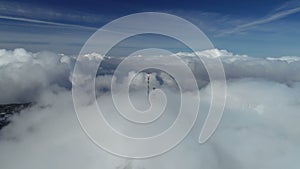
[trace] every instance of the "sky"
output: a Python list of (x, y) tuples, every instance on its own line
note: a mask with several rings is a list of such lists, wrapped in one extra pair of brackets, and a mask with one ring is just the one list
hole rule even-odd
[[(63, 0), (14, 0), (0, 1), (0, 104), (21, 103), (33, 103), (27, 108), (9, 118), (10, 123), (0, 130), (0, 168), (9, 169), (29, 168), (34, 169), (100, 169), (147, 169), (151, 168), (194, 169), (198, 168), (217, 169), (252, 169), (256, 168), (289, 169), (299, 169), (300, 144), (300, 96), (300, 48), (298, 47), (300, 38), (300, 1), (269, 0), (257, 1), (249, 0), (237, 1), (233, 0), (227, 1), (207, 0), (203, 1), (189, 0), (182, 1), (158, 0), (143, 1), (139, 0), (118, 1), (84, 0), (71, 1)], [(98, 29), (117, 18), (139, 12), (162, 12), (177, 15), (191, 22), (201, 29), (213, 43), (216, 49), (212, 49), (190, 53), (183, 44), (165, 36), (151, 34), (134, 36), (120, 42), (106, 55), (99, 53), (79, 53), (86, 40)], [(101, 115), (116, 131), (124, 135), (139, 138), (148, 138), (164, 132), (174, 125), (190, 126), (195, 119), (195, 124), (185, 139), (173, 149), (156, 157), (143, 159), (129, 159), (116, 156), (102, 149), (91, 140), (90, 134), (98, 133), (100, 138), (123, 151), (136, 152), (136, 144), (129, 144), (104, 133), (98, 118), (89, 115)], [(163, 110), (159, 118), (149, 123), (138, 123), (120, 112), (132, 112), (132, 105), (142, 112), (146, 110)], [(212, 137), (203, 144), (199, 144), (201, 130), (206, 128), (206, 119), (212, 119), (207, 124), (219, 124)], [(177, 53), (173, 54), (166, 52), (153, 54), (153, 50), (149, 49), (151, 55), (144, 50), (135, 51), (149, 47), (161, 47)], [(191, 31), (180, 30), (180, 24), (173, 33), (183, 31), (193, 42), (199, 36)], [(209, 111), (225, 109), (220, 124)], [(188, 112), (194, 112), (194, 105), (199, 105), (199, 117), (194, 117)], [(135, 30), (136, 22), (126, 22), (127, 30)], [(86, 110), (89, 119), (83, 119), (78, 110)], [(171, 139), (158, 145), (172, 145), (176, 139)], [(177, 120), (177, 117), (193, 117), (193, 120)], [(124, 29), (117, 25), (113, 31), (119, 33)], [(82, 122), (92, 125), (88, 133)], [(224, 72), (219, 72), (218, 62), (223, 64)], [(144, 148), (153, 151), (153, 144)], [(159, 100), (162, 93), (167, 97), (163, 100)], [(153, 20), (144, 25), (153, 26)], [(121, 58), (111, 57), (115, 55), (125, 56)], [(99, 111), (92, 110), (98, 104)], [(90, 96), (96, 96), (94, 103)], [(226, 87), (222, 81), (226, 79)]]
[[(97, 29), (113, 20), (123, 16), (139, 12), (164, 12), (176, 15), (188, 20), (200, 28), (209, 38), (218, 49), (224, 49), (237, 54), (244, 54), (257, 57), (299, 56), (300, 49), (298, 46), (300, 39), (300, 23), (298, 22), (300, 18), (300, 1), (271, 0), (259, 1), (246, 0), (242, 1), (231, 0), (225, 1), (210, 0), (200, 1), (193, 0), (177, 2), (166, 0), (141, 1), (135, 0), (127, 1), (115, 0), (111, 1), (87, 0), (83, 1), (79, 0), (70, 2), (65, 0), (40, 1), (36, 0), (27, 0), (23, 1), (13, 0), (11, 1), (0, 1), (0, 48), (8, 49), (23, 48), (35, 52), (44, 50), (74, 55), (78, 54), (83, 44)], [(132, 46), (123, 46), (123, 49), (141, 44), (139, 40), (135, 40)], [(150, 42), (140, 38), (143, 43), (152, 43)], [(163, 45), (164, 40), (160, 40)]]

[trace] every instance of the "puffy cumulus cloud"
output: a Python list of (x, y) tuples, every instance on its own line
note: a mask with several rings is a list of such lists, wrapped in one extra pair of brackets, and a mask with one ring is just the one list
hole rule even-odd
[[(165, 154), (152, 158), (140, 160), (124, 159), (110, 154), (96, 147), (86, 136), (79, 126), (74, 110), (70, 91), (60, 88), (43, 93), (39, 102), (32, 107), (23, 111), (20, 115), (14, 117), (11, 124), (6, 127), (1, 131), (0, 148), (0, 157), (1, 167), (13, 169), (26, 168), (40, 169), (57, 168), (70, 168), (75, 169), (88, 168), (92, 169), (101, 168), (113, 169), (168, 168), (180, 169), (184, 168), (191, 169), (200, 168), (215, 169), (224, 168), (237, 169), (268, 168), (277, 169), (286, 168), (297, 169), (300, 165), (298, 159), (300, 152), (299, 144), (300, 138), (299, 114), (300, 100), (297, 94), (300, 90), (300, 83), (296, 83), (292, 88), (282, 84), (261, 80), (246, 79), (228, 82), (228, 97), (224, 115), (220, 125), (211, 139), (207, 142), (201, 145), (197, 142), (203, 119), (206, 115), (204, 113), (199, 116), (195, 126), (186, 139), (177, 147)], [(107, 95), (100, 95), (98, 99), (101, 109), (112, 126), (126, 134), (132, 134), (131, 130), (138, 128), (138, 134), (156, 134), (171, 125), (177, 115), (177, 94), (166, 89), (170, 106), (166, 109), (166, 116), (158, 121), (146, 127), (136, 126), (117, 116), (117, 111), (112, 107), (111, 98)], [(201, 107), (201, 112), (205, 112), (210, 102), (210, 86), (200, 89), (202, 98)], [(131, 92), (132, 99), (136, 105), (145, 104), (144, 90), (135, 90)], [(111, 140), (112, 144), (117, 140)]]
[[(199, 87), (201, 88), (205, 86), (209, 83), (209, 78), (205, 67), (201, 61), (196, 55), (210, 59), (214, 59), (218, 58), (222, 61), (224, 68), (227, 80), (236, 79), (250, 78), (263, 79), (278, 82), (289, 85), (293, 85), (293, 83), (300, 81), (300, 74), (296, 72), (300, 69), (300, 57), (296, 56), (286, 56), (273, 58), (271, 57), (263, 58), (253, 57), (245, 55), (237, 55), (225, 50), (213, 49), (204, 51), (192, 53), (185, 52), (181, 52), (173, 54), (173, 56), (178, 56), (190, 67), (194, 74), (196, 78)], [(103, 60), (109, 67), (102, 66), (106, 68), (99, 70), (106, 73), (112, 74), (114, 69), (113, 68), (117, 67), (123, 58), (107, 58)], [(128, 71), (130, 71), (130, 66), (134, 67), (135, 64), (145, 65), (145, 66), (153, 62), (157, 62), (156, 56), (150, 57), (142, 57), (137, 55), (132, 63), (128, 65)], [(166, 78), (163, 72), (156, 72), (157, 74), (156, 78), (165, 80), (160, 81), (166, 85), (173, 86), (175, 85), (172, 78)], [(180, 70), (182, 67), (172, 60), (168, 60), (168, 65), (172, 65)], [(179, 77), (187, 78), (182, 72)], [(163, 56), (157, 56), (161, 59), (163, 59)], [(127, 77), (127, 74), (123, 75)], [(159, 64), (164, 64), (164, 62)]]
[[(74, 84), (83, 84), (92, 78), (89, 73), (96, 68), (98, 62), (102, 61), (96, 79), (96, 89), (98, 95), (109, 91), (111, 87), (111, 82), (116, 84), (128, 81), (127, 74), (134, 65), (144, 65), (145, 67), (153, 62), (156, 63), (158, 59), (164, 59), (163, 56), (142, 57), (138, 54), (127, 66), (128, 70), (125, 70), (117, 76), (113, 75), (115, 69), (123, 58), (111, 57), (107, 57), (96, 53), (86, 54), (77, 61), (82, 74), (77, 75), (76, 81), (69, 75), (72, 73), (76, 58), (62, 54), (56, 54), (49, 52), (44, 52), (32, 53), (22, 49), (8, 50), (2, 49), (0, 52), (0, 88), (1, 94), (0, 99), (0, 103), (31, 102), (37, 101), (39, 96), (45, 89), (57, 86), (70, 89), (72, 80)], [(286, 56), (279, 58), (257, 58), (244, 55), (236, 55), (225, 50), (212, 49), (204, 51), (192, 53), (182, 52), (174, 54), (173, 55), (180, 57), (192, 70), (196, 78), (199, 88), (205, 87), (209, 82), (209, 78), (204, 65), (196, 55), (210, 59), (220, 58), (222, 60), (227, 80), (235, 79), (253, 78), (270, 80), (286, 84), (291, 86), (300, 80), (300, 76), (297, 72), (300, 68), (300, 57), (292, 56)], [(187, 84), (193, 79), (187, 79), (186, 75), (181, 70), (182, 66), (176, 64), (179, 63), (167, 58), (167, 64), (177, 69), (178, 77), (172, 77), (163, 71), (152, 70), (152, 75), (151, 86), (156, 87), (168, 86), (174, 89), (178, 88), (174, 78), (184, 80)], [(145, 88), (146, 78), (144, 73), (131, 72), (131, 76), (136, 76), (130, 88)], [(189, 90), (189, 84), (182, 88)], [(161, 62), (160, 65), (164, 66), (165, 62)]]
[[(56, 54), (49, 52), (43, 52), (33, 53), (22, 49), (8, 50), (2, 49), (0, 52), (0, 90), (1, 94), (0, 99), (0, 103), (31, 102), (36, 101), (41, 92), (50, 87), (56, 85), (71, 89), (71, 84), (69, 76), (72, 72), (76, 59), (74, 57), (61, 54)], [(254, 78), (265, 79), (291, 85), (295, 82), (300, 81), (300, 76), (297, 70), (300, 70), (300, 57), (292, 56), (287, 56), (279, 58), (256, 58), (243, 55), (236, 55), (225, 50), (212, 49), (200, 52), (196, 52), (198, 56), (206, 57), (211, 59), (220, 58), (224, 66), (227, 79)], [(112, 75), (115, 68), (121, 62), (122, 58), (108, 57), (95, 53), (86, 54), (80, 59), (81, 70), (88, 73), (97, 66), (96, 62), (90, 61), (103, 61), (98, 72), (98, 76), (96, 80), (97, 88), (100, 92), (110, 90), (110, 80), (114, 78)], [(200, 88), (205, 86), (210, 82), (204, 66), (194, 53), (186, 53), (182, 52), (174, 54), (179, 57), (191, 67)], [(164, 72), (154, 71), (157, 84), (154, 86), (165, 85), (176, 88), (176, 84), (172, 78)], [(145, 63), (145, 58), (137, 56), (134, 62), (129, 64), (128, 71), (130, 71), (130, 64), (133, 66), (136, 64), (148, 64), (152, 62), (157, 62), (156, 57), (147, 57)], [(139, 86), (143, 86), (145, 74), (140, 74), (139, 84), (134, 84), (135, 88)], [(172, 65), (178, 69), (182, 68), (171, 60), (168, 60), (168, 64)], [(81, 83), (90, 78), (84, 73), (82, 78), (78, 78)], [(115, 77), (115, 82), (120, 81), (128, 75), (126, 73), (121, 77)], [(177, 78), (186, 78), (183, 73)], [(186, 82), (191, 81), (187, 79)]]
[(69, 76), (69, 58), (63, 55), (58, 55), (50, 52), (46, 52), (32, 53), (20, 48), (12, 51), (4, 49), (0, 50), (0, 94), (0, 103), (5, 103), (28, 102), (34, 101), (41, 91), (42, 91), (53, 85), (56, 85), (66, 87), (70, 87)]
[(236, 55), (226, 50), (212, 49), (208, 50), (202, 51), (197, 51), (193, 53), (185, 52), (180, 52), (173, 54), (174, 56), (185, 57), (194, 57), (198, 55), (198, 56), (202, 56), (210, 58), (228, 57), (247, 57), (247, 55)]
[(207, 72), (206, 74), (205, 68), (201, 61), (195, 59), (196, 54), (199, 56), (209, 58), (209, 59), (220, 58), (223, 64), (227, 79), (234, 79), (251, 78), (264, 79), (278, 82), (286, 84), (291, 85), (295, 82), (300, 82), (300, 76), (297, 70), (300, 70), (300, 57), (296, 56), (286, 56), (274, 58), (270, 57), (266, 58), (251, 57), (246, 55), (236, 55), (232, 53), (225, 50), (212, 49), (204, 51), (192, 53), (181, 53), (173, 54), (183, 58), (190, 66), (193, 70), (197, 78), (198, 82), (201, 86), (205, 85), (209, 82)]
[[(202, 56), (212, 59), (220, 57), (224, 65), (228, 83), (227, 101), (223, 118), (213, 137), (204, 144), (198, 144), (198, 138), (206, 113), (210, 106), (211, 92), (206, 72), (201, 62), (193, 54), (185, 53), (178, 53), (177, 56), (181, 57), (192, 69), (200, 85), (201, 105), (200, 114), (193, 129), (185, 140), (178, 146), (169, 152), (157, 157), (141, 160), (125, 159), (115, 156), (100, 149), (89, 140), (82, 130), (76, 117), (69, 85), (69, 77), (74, 65), (75, 58), (46, 52), (32, 53), (20, 48), (12, 51), (0, 50), (0, 78), (1, 102), (36, 101), (33, 105), (12, 118), (12, 122), (0, 131), (0, 160), (1, 168), (10, 169), (30, 168), (34, 169), (63, 168), (79, 169), (84, 168), (96, 169), (101, 168), (113, 169), (170, 168), (179, 169), (183, 168), (192, 169), (198, 168), (217, 169), (223, 168), (236, 169), (270, 168), (275, 169), (287, 168), (292, 169), (298, 169), (300, 165), (298, 158), (300, 154), (300, 126), (298, 120), (300, 116), (299, 110), (300, 106), (300, 85), (297, 70), (299, 70), (300, 60), (296, 57), (268, 58), (255, 58), (247, 56), (235, 55), (227, 51), (214, 49), (197, 53)], [(120, 61), (107, 57), (95, 53), (88, 54), (80, 60), (83, 72), (89, 72), (96, 64), (83, 66), (93, 60), (103, 60), (110, 66), (107, 68), (101, 67), (95, 82), (97, 94), (97, 100), (105, 116), (111, 125), (125, 134), (142, 136), (156, 134), (169, 127), (176, 118), (179, 104), (179, 97), (174, 79), (164, 72), (153, 71), (150, 85), (162, 89), (166, 94), (168, 100), (166, 110), (162, 117), (150, 125), (142, 126), (130, 123), (122, 118), (115, 109), (109, 94), (111, 83), (115, 83), (117, 87), (126, 83), (131, 77), (135, 77), (132, 81), (130, 87), (130, 98), (134, 106), (142, 110), (149, 106), (146, 94), (146, 74), (131, 71), (124, 73), (121, 78), (113, 75), (107, 69), (113, 69)], [(91, 77), (83, 75), (73, 83), (81, 84)], [(191, 105), (196, 99), (189, 95)], [(121, 92), (117, 95), (121, 98), (126, 96)], [(186, 95), (191, 94), (184, 90), (182, 94)], [(137, 61), (130, 64), (144, 64)], [(120, 106), (125, 109), (127, 105)], [(117, 140), (111, 140), (112, 144)], [(186, 78), (183, 74), (181, 78)], [(101, 73), (103, 69), (105, 73)]]
[[(139, 72), (132, 71), (128, 72), (127, 76), (118, 77), (114, 75), (105, 75), (97, 76), (95, 80), (95, 86), (98, 94), (100, 94), (104, 92), (110, 91), (112, 83), (116, 85), (115, 88), (117, 90), (121, 89), (121, 86), (128, 83), (130, 84), (129, 89), (130, 90), (138, 90), (143, 89), (143, 90), (147, 89), (147, 73), (145, 72)], [(165, 87), (173, 87), (175, 88), (177, 84), (174, 80), (169, 74), (162, 72), (156, 73), (158, 72), (152, 72), (150, 76), (149, 86), (152, 88), (155, 87), (155, 88), (160, 87), (160, 88)], [(129, 80), (132, 79), (132, 81)]]

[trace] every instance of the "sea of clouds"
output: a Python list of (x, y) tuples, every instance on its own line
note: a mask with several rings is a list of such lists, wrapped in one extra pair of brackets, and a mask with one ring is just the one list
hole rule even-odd
[[(225, 50), (215, 49), (196, 53), (204, 57), (212, 58), (219, 57), (223, 62), (227, 79), (227, 99), (224, 113), (221, 123), (211, 139), (203, 144), (198, 144), (198, 137), (210, 103), (210, 86), (208, 77), (204, 67), (194, 54), (188, 53), (173, 54), (182, 58), (192, 69), (198, 82), (201, 99), (200, 112), (196, 124), (185, 140), (172, 150), (162, 155), (152, 158), (140, 160), (128, 159), (117, 157), (98, 148), (83, 132), (77, 119), (72, 100), (71, 87), (72, 71), (77, 57), (68, 56), (46, 52), (32, 53), (23, 49), (8, 50), (2, 49), (0, 53), (0, 104), (14, 103), (33, 102), (33, 106), (12, 117), (11, 123), (0, 131), (0, 166), (4, 169), (54, 169), (80, 169), (84, 168), (93, 169), (150, 169), (154, 168), (165, 169), (200, 169), (280, 169), (284, 168), (293, 169), (298, 169), (300, 165), (299, 159), (300, 153), (300, 95), (300, 73), (300, 57), (288, 56), (277, 58), (257, 58), (244, 55), (235, 55)], [(126, 134), (137, 134), (141, 136), (157, 134), (171, 125), (178, 113), (179, 95), (175, 82), (169, 75), (163, 72), (156, 72), (151, 75), (156, 77), (151, 81), (151, 85), (161, 89), (166, 93), (168, 100), (165, 115), (155, 123), (148, 126), (140, 127), (131, 124), (119, 117), (112, 104), (110, 93), (111, 82), (121, 85), (126, 82), (129, 77), (136, 76), (131, 84), (130, 93), (131, 100), (136, 107), (142, 109), (148, 106), (145, 94), (146, 86), (146, 73), (127, 72), (123, 77), (115, 77), (111, 73), (99, 74), (96, 79), (96, 87), (97, 101), (101, 107), (112, 126)], [(104, 60), (113, 67), (116, 61), (95, 53), (84, 56), (89, 60)], [(183, 90), (182, 95), (188, 94), (188, 91)], [(133, 129), (138, 132), (131, 132)]]

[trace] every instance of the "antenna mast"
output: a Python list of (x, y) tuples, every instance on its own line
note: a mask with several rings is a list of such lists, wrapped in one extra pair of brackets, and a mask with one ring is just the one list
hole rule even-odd
[(147, 73), (147, 95), (149, 98), (150, 86), (150, 73)]

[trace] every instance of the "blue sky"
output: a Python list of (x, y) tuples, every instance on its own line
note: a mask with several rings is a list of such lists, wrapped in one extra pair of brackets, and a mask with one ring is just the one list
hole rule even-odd
[[(269, 0), (259, 1), (248, 0), (240, 1), (231, 0), (227, 1), (207, 0), (203, 1), (189, 0), (179, 2), (167, 0), (147, 1), (132, 0), (128, 1), (107, 1), (95, 0), (75, 1), (59, 0), (45, 1), (31, 0), (15, 1), (0, 1), (0, 48), (12, 49), (20, 47), (33, 51), (49, 50), (59, 53), (76, 54), (80, 51), (81, 46), (92, 33), (98, 28), (112, 20), (122, 16), (138, 12), (154, 11), (157, 12), (165, 12), (177, 15), (186, 19), (198, 26), (211, 40), (218, 49), (225, 49), (238, 54), (245, 54), (258, 57), (295, 56), (300, 56), (300, 50), (299, 46), (300, 38), (300, 1)], [(133, 46), (140, 43), (137, 39), (136, 43), (128, 43)], [(147, 43), (143, 38), (137, 38), (142, 42)]]

